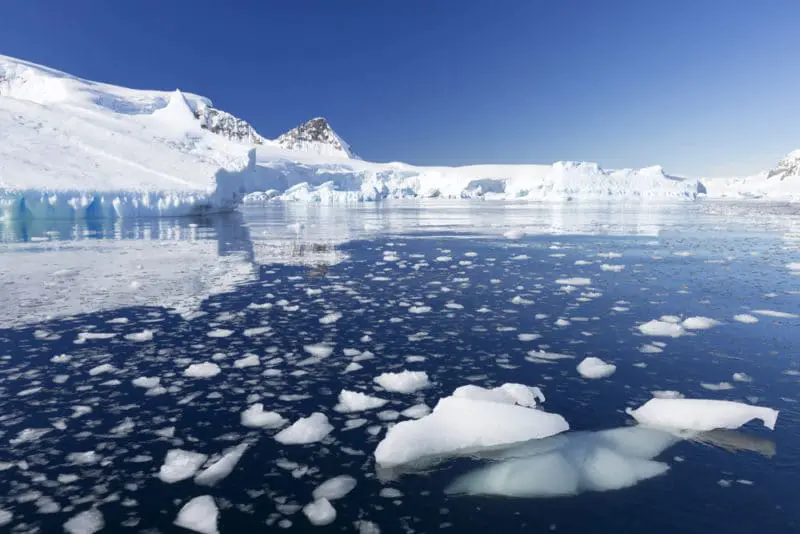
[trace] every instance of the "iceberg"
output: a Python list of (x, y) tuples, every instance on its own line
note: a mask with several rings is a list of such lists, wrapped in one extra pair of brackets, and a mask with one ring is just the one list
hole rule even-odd
[(718, 429), (736, 429), (755, 419), (761, 420), (764, 426), (770, 430), (774, 430), (779, 412), (771, 408), (755, 406), (731, 401), (699, 399), (671, 398), (653, 398), (635, 410), (627, 408), (626, 412), (634, 418), (638, 423), (654, 427), (703, 432)]
[(472, 451), (552, 436), (568, 430), (569, 426), (565, 419), (560, 415), (508, 403), (473, 399), (466, 397), (451, 396), (440, 399), (430, 414), (415, 420), (403, 421), (390, 428), (384, 438), (378, 445), (374, 454), (377, 464), (381, 467), (392, 467), (424, 460), (466, 453)]
[(612, 375), (616, 370), (616, 365), (610, 364), (597, 357), (587, 357), (578, 364), (577, 369), (578, 372), (583, 378), (594, 379), (604, 378)]

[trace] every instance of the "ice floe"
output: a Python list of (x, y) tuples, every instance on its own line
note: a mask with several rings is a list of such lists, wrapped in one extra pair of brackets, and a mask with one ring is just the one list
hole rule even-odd
[(179, 511), (173, 523), (177, 526), (201, 534), (219, 534), (218, 526), (219, 510), (213, 498), (209, 495), (202, 495), (194, 498), (187, 502)]
[(180, 449), (172, 449), (167, 452), (164, 462), (159, 471), (158, 478), (166, 483), (175, 483), (193, 477), (200, 468), (206, 461), (208, 457), (204, 454)]
[(662, 320), (652, 320), (648, 322), (638, 326), (638, 328), (641, 333), (648, 336), (667, 337), (679, 337), (685, 334), (685, 330), (681, 325)]
[(470, 399), (480, 401), (494, 402), (508, 404), (516, 404), (526, 407), (533, 407), (537, 405), (537, 402), (544, 402), (545, 398), (543, 393), (540, 388), (514, 383), (507, 383), (498, 387), (489, 389), (470, 384), (457, 388), (452, 395), (453, 397)]
[(686, 319), (681, 323), (683, 328), (689, 330), (697, 330), (708, 329), (719, 324), (719, 322), (713, 319), (706, 317), (698, 316), (690, 317)]
[(102, 530), (105, 526), (103, 515), (97, 508), (93, 508), (83, 511), (72, 517), (64, 523), (63, 528), (67, 534), (93, 534)]
[(335, 509), (331, 504), (327, 498), (319, 498), (303, 507), (302, 511), (312, 525), (319, 526), (329, 525), (335, 521), (337, 514)]
[(220, 367), (216, 363), (210, 362), (202, 362), (204, 363), (192, 364), (184, 370), (184, 376), (194, 378), (209, 378), (218, 375), (221, 371)]
[(734, 315), (733, 319), (738, 322), (747, 324), (751, 324), (759, 322), (758, 318), (752, 315), (748, 314), (738, 314)]
[(343, 413), (351, 413), (363, 411), (382, 407), (389, 401), (387, 400), (367, 395), (363, 393), (346, 390), (341, 390), (338, 399), (338, 404), (333, 408), (337, 411)]
[(213, 486), (230, 475), (248, 448), (249, 443), (242, 443), (224, 454), (221, 458), (203, 470), (195, 476), (194, 481), (196, 484), (204, 486)]
[(282, 444), (307, 444), (317, 442), (323, 439), (333, 430), (333, 426), (329, 422), (327, 416), (321, 413), (317, 412), (307, 417), (301, 418), (296, 421), (290, 426), (277, 434), (274, 439)]
[(583, 378), (594, 379), (604, 378), (612, 375), (616, 370), (616, 365), (610, 364), (597, 357), (587, 357), (578, 364), (577, 369), (578, 372)]
[(700, 399), (662, 399), (650, 399), (643, 405), (635, 410), (629, 408), (625, 411), (641, 424), (652, 426), (682, 430), (703, 431), (718, 429), (736, 429), (754, 419), (760, 419), (766, 428), (774, 429), (779, 411), (770, 408), (755, 406), (731, 401)]
[(374, 382), (387, 391), (408, 394), (413, 393), (421, 389), (428, 387), (430, 383), (427, 373), (423, 371), (408, 371), (404, 371), (395, 373), (391, 372), (384, 373), (374, 378)]
[(356, 479), (348, 475), (340, 475), (327, 480), (318, 486), (313, 490), (312, 495), (315, 500), (321, 499), (334, 500), (340, 499), (344, 497), (356, 487), (357, 483)]
[(757, 310), (752, 310), (753, 313), (759, 315), (771, 317), (778, 318), (794, 319), (800, 317), (800, 315), (792, 313), (772, 310), (764, 309)]

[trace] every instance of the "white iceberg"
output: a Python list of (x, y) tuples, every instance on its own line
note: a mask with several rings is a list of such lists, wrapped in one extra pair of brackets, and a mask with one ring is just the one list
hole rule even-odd
[(699, 316), (694, 317), (690, 317), (686, 319), (682, 322), (682, 328), (689, 330), (697, 330), (708, 329), (719, 324), (719, 322), (713, 319), (707, 317)]
[(680, 325), (675, 323), (662, 320), (652, 320), (648, 322), (638, 326), (638, 328), (641, 333), (649, 336), (672, 337), (680, 337), (686, 333), (684, 328)]
[(218, 460), (206, 468), (195, 476), (194, 481), (196, 484), (204, 486), (213, 486), (230, 475), (248, 448), (250, 444), (242, 443), (229, 451)]
[(176, 518), (173, 523), (177, 526), (201, 534), (219, 534), (218, 525), (219, 512), (213, 497), (206, 495), (193, 498), (180, 509)]
[(346, 390), (342, 390), (339, 395), (338, 399), (338, 403), (334, 408), (337, 412), (344, 413), (351, 413), (373, 409), (381, 407), (388, 403), (388, 400), (383, 399), (367, 395), (363, 393)]
[(544, 402), (545, 398), (540, 388), (527, 386), (521, 384), (511, 383), (507, 383), (495, 388), (489, 389), (474, 385), (467, 385), (457, 388), (453, 393), (452, 397), (465, 398), (475, 400), (508, 404), (516, 404), (526, 407), (532, 407), (536, 406), (537, 402)]
[(450, 494), (491, 495), (511, 497), (538, 498), (577, 495), (584, 492), (616, 490), (633, 486), (640, 482), (666, 473), (669, 468), (667, 464), (651, 460), (681, 439), (669, 433), (641, 427), (624, 427), (596, 432), (572, 432), (520, 445), (494, 455), (510, 459), (479, 468), (456, 479), (445, 491)]
[(255, 403), (249, 407), (240, 414), (240, 420), (242, 425), (251, 428), (262, 428), (273, 429), (278, 428), (286, 424), (287, 420), (278, 413), (273, 411), (265, 411), (262, 403)]
[(608, 363), (597, 357), (587, 357), (578, 364), (577, 369), (578, 373), (584, 378), (593, 379), (605, 378), (613, 374), (616, 370), (616, 366)]
[(420, 459), (445, 456), (473, 450), (552, 436), (569, 429), (568, 423), (560, 415), (515, 405), (453, 396), (440, 399), (431, 414), (418, 419), (400, 422), (389, 429), (385, 437), (378, 445), (374, 453), (376, 461), (382, 468), (410, 463)]
[(275, 440), (282, 444), (307, 444), (317, 442), (323, 439), (333, 430), (333, 426), (329, 422), (327, 416), (318, 412), (307, 417), (299, 419), (289, 427), (275, 435)]
[(775, 426), (779, 411), (770, 408), (755, 406), (731, 401), (699, 399), (661, 398), (656, 398), (648, 401), (642, 406), (635, 410), (628, 408), (626, 412), (643, 425), (681, 430), (700, 431), (708, 431), (716, 429), (737, 429), (753, 419), (760, 419), (766, 427), (772, 430)]
[(374, 378), (374, 382), (387, 391), (407, 394), (413, 393), (430, 385), (429, 379), (427, 373), (423, 371), (404, 371), (397, 373), (386, 372)]
[(167, 483), (175, 483), (193, 477), (207, 459), (207, 455), (181, 449), (172, 449), (167, 452), (164, 462), (159, 471), (158, 478)]

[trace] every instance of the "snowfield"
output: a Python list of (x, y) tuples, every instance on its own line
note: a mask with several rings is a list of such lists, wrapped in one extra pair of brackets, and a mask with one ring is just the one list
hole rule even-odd
[(256, 203), (272, 200), (332, 203), (402, 198), (475, 198), (534, 201), (632, 199), (647, 200), (695, 199), (699, 197), (800, 199), (800, 178), (785, 174), (796, 167), (785, 164), (780, 174), (769, 173), (746, 179), (697, 180), (670, 176), (657, 166), (640, 169), (606, 170), (593, 163), (557, 162), (551, 165), (475, 165), (459, 167), (421, 167), (398, 163), (372, 163), (359, 160), (323, 118), (313, 119), (272, 141), (263, 138), (245, 122), (213, 107), (210, 99), (189, 93), (130, 89), (81, 79), (62, 72), (5, 56), (0, 56), (0, 212), (4, 218), (103, 218), (186, 215), (234, 210), (241, 202)]

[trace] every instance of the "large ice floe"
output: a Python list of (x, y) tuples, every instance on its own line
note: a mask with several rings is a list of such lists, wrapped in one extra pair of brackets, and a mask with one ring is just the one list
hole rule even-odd
[(761, 420), (764, 426), (770, 429), (774, 429), (779, 411), (770, 408), (755, 406), (732, 401), (699, 399), (673, 398), (654, 398), (635, 410), (629, 408), (625, 411), (641, 424), (651, 426), (677, 430), (698, 431), (708, 431), (716, 429), (736, 429), (755, 419)]
[[(378, 465), (384, 468), (414, 463), (418, 461), (431, 461), (452, 455), (467, 454), (472, 451), (551, 436), (569, 430), (569, 425), (562, 416), (530, 407), (542, 393), (536, 389), (523, 391), (512, 385), (491, 390), (475, 387), (458, 389), (454, 395), (440, 399), (430, 414), (415, 420), (401, 422), (390, 428), (375, 450), (375, 458)], [(514, 404), (522, 400), (525, 406)]]

